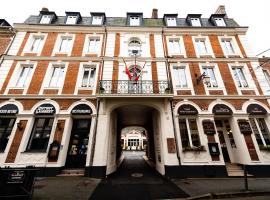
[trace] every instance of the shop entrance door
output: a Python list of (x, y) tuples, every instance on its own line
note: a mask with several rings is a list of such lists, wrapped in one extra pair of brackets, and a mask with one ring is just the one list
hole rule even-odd
[(90, 131), (91, 119), (74, 119), (73, 121), (73, 125), (71, 133), (70, 141), (67, 155), (66, 164), (65, 166), (68, 168), (84, 168), (86, 163), (86, 159), (88, 146), (89, 134)]

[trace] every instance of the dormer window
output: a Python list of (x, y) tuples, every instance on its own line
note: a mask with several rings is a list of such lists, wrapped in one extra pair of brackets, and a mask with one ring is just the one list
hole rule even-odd
[(166, 19), (167, 25), (168, 26), (176, 26), (176, 18), (174, 17), (169, 17)]
[(130, 26), (139, 26), (140, 24), (140, 17), (138, 16), (130, 16)]
[(103, 19), (103, 17), (101, 16), (93, 16), (92, 21), (92, 25), (102, 25)]
[(52, 19), (52, 15), (42, 15), (42, 17), (40, 21), (40, 24), (50, 24)]
[(76, 24), (77, 22), (77, 16), (67, 16), (66, 24)]
[(223, 18), (214, 18), (214, 20), (217, 26), (226, 26), (225, 22)]
[(200, 27), (201, 25), (200, 18), (190, 18), (191, 25), (196, 27)]

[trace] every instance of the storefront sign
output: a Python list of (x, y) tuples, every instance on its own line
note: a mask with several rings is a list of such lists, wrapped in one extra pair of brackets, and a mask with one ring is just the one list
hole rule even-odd
[(19, 110), (17, 106), (13, 104), (9, 104), (2, 106), (0, 109), (0, 115), (13, 115), (18, 114)]
[(56, 110), (54, 106), (50, 104), (44, 104), (40, 105), (35, 111), (35, 114), (38, 115), (52, 115), (56, 113)]
[(239, 120), (238, 123), (239, 128), (241, 133), (244, 134), (252, 134), (252, 130), (249, 122), (244, 120)]
[(209, 120), (206, 120), (202, 122), (204, 133), (207, 135), (214, 135), (216, 133), (214, 124), (213, 122)]
[(14, 170), (13, 172), (9, 174), (7, 181), (7, 183), (23, 183), (25, 178), (25, 172), (20, 170)]
[(263, 115), (267, 114), (267, 113), (266, 109), (261, 106), (257, 104), (250, 104), (247, 108), (247, 113), (251, 114), (252, 115)]
[(176, 153), (176, 146), (174, 138), (167, 138), (167, 143), (168, 153)]
[(178, 110), (178, 114), (181, 115), (194, 115), (198, 114), (198, 113), (197, 109), (193, 106), (188, 104), (184, 104), (180, 106)]
[(233, 111), (232, 113), (231, 107), (230, 109), (227, 105), (222, 104), (218, 104), (214, 106), (212, 112), (216, 115), (232, 115)]
[(92, 114), (92, 110), (88, 105), (84, 104), (80, 104), (76, 106), (72, 109), (71, 114), (74, 115), (88, 115)]

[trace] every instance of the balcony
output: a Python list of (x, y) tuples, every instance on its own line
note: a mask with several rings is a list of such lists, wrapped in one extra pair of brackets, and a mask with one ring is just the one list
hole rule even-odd
[(121, 96), (125, 95), (129, 95), (136, 96), (136, 95), (140, 96), (144, 95), (157, 96), (170, 96), (172, 95), (172, 91), (170, 85), (168, 81), (140, 81), (120, 80), (101, 80), (99, 84), (99, 94), (103, 96), (109, 95), (110, 96), (115, 95), (113, 96), (119, 95)]

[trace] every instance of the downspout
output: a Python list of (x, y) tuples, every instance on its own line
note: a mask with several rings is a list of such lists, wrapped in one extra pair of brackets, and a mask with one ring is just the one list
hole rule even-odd
[[(171, 90), (171, 92), (174, 92), (172, 83), (171, 78), (169, 67), (168, 61), (168, 57), (165, 46), (164, 35), (164, 31), (162, 27), (162, 39), (164, 54), (166, 69), (167, 78), (169, 82)], [(175, 137), (176, 148), (177, 160), (178, 158), (179, 165), (181, 165), (181, 161), (179, 153), (179, 148), (176, 132), (176, 130), (173, 111), (173, 105), (172, 101), (173, 101), (171, 98), (170, 102), (171, 112), (173, 125), (174, 139)]]

